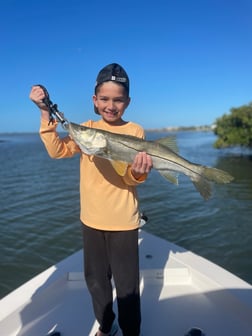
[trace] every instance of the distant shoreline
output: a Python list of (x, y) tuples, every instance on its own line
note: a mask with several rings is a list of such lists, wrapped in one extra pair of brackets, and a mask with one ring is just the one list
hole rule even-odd
[(210, 125), (206, 125), (202, 126), (189, 126), (167, 127), (161, 128), (145, 129), (145, 131), (150, 132), (169, 132), (186, 131), (213, 131), (215, 127), (214, 125), (208, 126)]

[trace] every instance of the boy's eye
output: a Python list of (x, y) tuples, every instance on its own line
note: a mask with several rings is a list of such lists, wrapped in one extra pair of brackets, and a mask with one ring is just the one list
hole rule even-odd
[[(117, 98), (112, 100), (114, 101), (112, 102), (117, 103), (123, 103), (124, 101), (124, 99), (122, 98)], [(106, 102), (110, 99), (106, 97), (105, 97), (101, 97), (100, 100), (104, 102)]]

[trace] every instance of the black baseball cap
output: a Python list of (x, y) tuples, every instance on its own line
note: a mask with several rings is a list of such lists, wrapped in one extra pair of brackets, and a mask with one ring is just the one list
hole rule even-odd
[[(96, 79), (95, 90), (101, 84), (108, 81), (114, 81), (122, 85), (123, 85), (126, 90), (127, 94), (129, 94), (129, 78), (126, 72), (122, 66), (116, 63), (113, 63), (106, 66), (102, 69), (100, 71)], [(99, 114), (96, 107), (94, 107), (95, 113)]]

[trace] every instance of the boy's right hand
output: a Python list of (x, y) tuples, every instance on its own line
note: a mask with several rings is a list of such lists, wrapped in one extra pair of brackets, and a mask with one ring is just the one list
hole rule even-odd
[(29, 96), (32, 101), (37, 105), (41, 112), (41, 116), (45, 119), (49, 121), (50, 119), (49, 112), (47, 107), (43, 102), (43, 98), (45, 98), (45, 94), (43, 90), (40, 86), (35, 85), (32, 88)]

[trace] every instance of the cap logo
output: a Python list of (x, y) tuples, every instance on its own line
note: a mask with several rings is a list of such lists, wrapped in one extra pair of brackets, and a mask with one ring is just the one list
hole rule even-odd
[(122, 82), (123, 83), (127, 82), (127, 79), (124, 77), (120, 77), (112, 76), (111, 79), (113, 81)]

